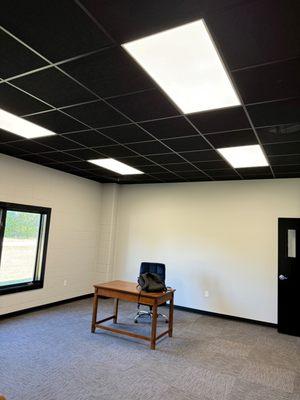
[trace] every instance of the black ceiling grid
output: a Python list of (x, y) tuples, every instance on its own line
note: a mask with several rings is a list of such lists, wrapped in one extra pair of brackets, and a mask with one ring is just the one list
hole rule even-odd
[[(73, 172), (70, 164), (66, 164), (66, 168), (64, 169), (62, 164), (65, 162), (72, 161), (67, 159), (71, 155), (66, 153), (63, 157), (59, 157), (60, 163), (58, 164), (51, 158), (54, 157), (53, 152), (39, 151), (28, 153), (22, 149), (22, 154), (21, 158), (28, 159), (28, 155), (29, 156), (37, 154), (45, 156), (47, 161), (49, 159), (53, 161), (53, 168), (61, 169), (71, 173)], [(95, 180), (104, 179), (104, 181), (110, 181), (117, 182), (121, 181), (127, 182), (128, 178), (120, 177), (116, 174), (109, 171), (109, 172), (102, 168), (98, 168), (95, 165), (95, 171), (102, 171), (102, 174), (97, 174), (90, 171), (86, 173), (86, 178), (91, 178), (95, 177)], [(28, 92), (16, 86), (10, 82), (7, 82), (8, 85), (13, 87), (18, 90), (25, 93), (29, 96), (41, 101), (43, 103), (50, 108), (51, 111), (56, 110), (66, 115), (72, 119), (79, 122), (81, 125), (85, 125), (89, 129), (93, 129), (92, 127), (72, 116), (64, 112), (62, 108), (59, 109), (48, 103), (42, 100)], [(90, 152), (88, 158), (94, 158), (105, 157), (106, 155), (89, 148), (73, 140), (68, 138), (67, 141), (70, 141), (78, 145), (82, 148), (83, 147), (87, 148)], [(9, 154), (14, 155), (14, 150), (16, 150), (14, 143), (22, 142), (22, 146), (25, 142), (28, 143), (27, 139), (23, 140), (10, 141), (8, 146), (6, 146)], [(150, 183), (152, 178), (154, 181), (163, 182), (163, 180), (159, 177), (154, 177), (149, 173), (145, 175), (145, 182), (150, 181)], [(161, 167), (165, 170), (169, 172), (174, 180), (181, 180), (185, 181), (186, 179), (178, 174), (168, 171), (166, 167)], [(74, 174), (84, 176), (84, 171), (74, 166)], [(56, 149), (49, 146), (43, 147), (48, 147), (54, 151), (63, 153), (63, 150)], [(43, 114), (50, 110), (46, 110), (39, 113), (33, 113), (29, 116)], [(43, 137), (42, 139), (30, 140), (31, 143), (39, 143), (39, 141), (43, 141)], [(72, 155), (73, 158), (82, 161), (83, 159), (73, 154)], [(94, 101), (79, 103), (83, 104), (95, 102), (95, 99)], [(49, 138), (45, 138), (45, 140), (53, 140), (53, 137)], [(80, 150), (80, 148), (74, 146), (74, 150)], [(46, 162), (48, 166), (52, 167), (51, 163)], [(134, 180), (138, 180), (138, 177), (134, 176), (133, 177)], [(124, 146), (116, 141), (115, 142), (119, 145)], [(136, 153), (130, 149), (129, 149), (132, 153)], [(32, 162), (34, 159), (32, 156), (31, 158)], [(60, 71), (62, 72), (67, 75), (64, 71)], [(69, 151), (73, 149), (70, 147)], [(91, 92), (88, 88), (87, 91)], [(73, 81), (74, 79), (70, 77)], [(109, 140), (111, 138), (107, 137)], [(6, 33), (10, 33), (6, 31)], [(17, 38), (14, 39), (18, 40)]]
[[(54, 67), (78, 84), (94, 95), (98, 98), (100, 102), (102, 101), (115, 111), (133, 124), (139, 126), (135, 121), (117, 109), (112, 105), (92, 91), (85, 86), (56, 65)], [(164, 182), (165, 179), (175, 181), (187, 181), (187, 179), (182, 176), (178, 173), (171, 172), (164, 166), (162, 166), (163, 169), (169, 172), (169, 174), (159, 174), (154, 177), (149, 174), (145, 174), (153, 178), (159, 182)], [(54, 109), (64, 114), (65, 114), (89, 128), (93, 128), (85, 123), (79, 120), (72, 115), (65, 113), (63, 109), (57, 109), (53, 106), (50, 106)], [(113, 178), (112, 175), (116, 175), (109, 172), (107, 178), (110, 178), (118, 182), (128, 181), (128, 177), (117, 177)], [(205, 176), (209, 181), (213, 179), (207, 173), (200, 170), (200, 168), (197, 168), (200, 174), (199, 179), (203, 180)], [(134, 154), (141, 155), (133, 149), (129, 148), (125, 145), (115, 141), (118, 144), (126, 148)], [(169, 150), (174, 151), (166, 145), (161, 142), (162, 146)], [(147, 133), (155, 139), (156, 138), (140, 126), (141, 129)], [(183, 156), (178, 154), (183, 160), (189, 163)], [(136, 176), (130, 177), (134, 180), (140, 179)], [(20, 89), (23, 92), (27, 93), (28, 95), (32, 96), (29, 92), (25, 92), (24, 90)], [(83, 103), (86, 104), (94, 103), (94, 101)], [(18, 87), (10, 83), (9, 84), (14, 86), (17, 89), (19, 89)], [(151, 160), (152, 163), (156, 164), (155, 161)], [(32, 115), (37, 115), (41, 113), (31, 114)], [(101, 156), (108, 156), (105, 153)], [(67, 166), (68, 171), (69, 173), (69, 166)], [(10, 34), (7, 30), (6, 33)], [(38, 99), (35, 95), (34, 98)], [(146, 155), (143, 155), (146, 159)], [(146, 176), (146, 182), (148, 181)], [(105, 170), (102, 171), (105, 173)], [(44, 59), (46, 58), (42, 56)], [(138, 92), (134, 92), (135, 94)], [(14, 39), (18, 40), (17, 38)]]
[[(193, 123), (189, 120), (185, 114), (183, 114), (176, 104), (169, 97), (168, 100), (172, 105), (176, 111), (178, 115), (181, 115), (194, 129), (202, 138), (203, 143), (207, 143), (208, 147), (214, 149), (214, 148), (207, 138), (203, 136)], [(79, 6), (89, 17), (96, 24), (99, 29), (107, 34), (111, 41), (120, 46), (120, 42), (119, 44), (106, 30), (89, 11), (79, 0), (74, 0)], [(211, 176), (210, 176), (208, 172), (202, 170), (198, 167), (196, 167), (200, 173), (199, 180), (203, 180), (205, 176), (211, 180), (215, 179)], [(168, 148), (174, 152), (178, 155), (183, 158), (183, 160), (192, 165), (188, 159), (184, 158), (184, 156), (177, 151), (177, 152), (171, 147)], [(155, 139), (167, 146), (169, 142), (163, 142), (154, 135), (151, 136)], [(153, 84), (160, 92), (160, 87), (153, 80)], [(150, 132), (146, 130), (143, 126), (139, 125), (137, 121), (138, 126), (142, 128), (146, 132), (150, 134)], [(110, 100), (114, 101), (112, 100), (116, 97), (110, 97), (108, 100), (109, 104), (111, 104)], [(120, 47), (121, 51), (125, 54), (125, 50), (121, 47)], [(236, 170), (234, 171), (239, 175), (241, 179), (242, 177)], [(167, 97), (165, 93), (163, 94)], [(117, 99), (121, 97), (120, 95)], [(134, 122), (134, 120), (131, 121)]]
[[(227, 64), (224, 58), (224, 54), (222, 54), (220, 46), (216, 38), (210, 33), (210, 34), (216, 46), (218, 53), (219, 54), (223, 64), (231, 80), (233, 86), (239, 99), (241, 105), (246, 116), (250, 126), (253, 131), (258, 142), (267, 160), (268, 160), (268, 156), (263, 146), (257, 133), (254, 125), (251, 119), (242, 97), (240, 93), (239, 89), (235, 82)], [(272, 168), (271, 164), (269, 162), (269, 168), (271, 172), (273, 178), (275, 178), (275, 175)], [(208, 28), (209, 32), (210, 32), (210, 28), (208, 25)], [(256, 176), (255, 172), (252, 176)], [(259, 173), (258, 176), (256, 177), (259, 177)]]
[[(59, 134), (55, 137), (35, 140), (18, 139), (15, 135), (0, 130), (0, 149), (4, 153), (102, 182), (133, 183), (272, 178), (271, 169), (278, 178), (300, 176), (300, 84), (299, 80), (300, 52), (299, 2), (295, 0), (248, 0), (225, 0), (221, 2), (208, 2), (171, 0), (147, 2), (132, 0), (98, 3), (91, 0), (72, 1), (44, 0), (42, 9), (36, 0), (21, 3), (16, 0), (4, 0), (1, 4), (0, 34), (4, 44), (3, 62), (0, 71), (0, 107), (39, 123)], [(242, 100), (242, 107), (237, 107), (183, 115), (148, 76), (119, 48), (122, 43), (204, 17)], [(219, 147), (237, 146), (262, 143), (272, 168), (238, 169), (238, 173), (214, 150)], [(121, 177), (85, 161), (96, 154), (100, 157), (112, 157), (142, 170), (146, 174)]]

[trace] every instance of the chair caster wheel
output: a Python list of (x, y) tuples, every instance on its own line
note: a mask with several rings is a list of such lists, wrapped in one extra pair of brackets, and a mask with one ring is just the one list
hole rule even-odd
[(169, 321), (167, 320), (165, 320), (165, 322), (167, 325)]
[(134, 323), (138, 323), (138, 321), (136, 320), (134, 320)]

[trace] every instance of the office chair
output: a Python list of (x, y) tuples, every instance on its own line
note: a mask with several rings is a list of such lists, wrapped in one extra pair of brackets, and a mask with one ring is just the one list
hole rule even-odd
[[(146, 273), (148, 272), (157, 274), (165, 282), (166, 272), (165, 264), (148, 262), (142, 262), (140, 268), (140, 274)], [(138, 302), (137, 312), (135, 317), (134, 320), (135, 323), (138, 323), (138, 318), (142, 316), (148, 316), (152, 319), (152, 306), (149, 306), (149, 310), (148, 311), (144, 310), (140, 310), (140, 306), (143, 305), (147, 306), (147, 304), (139, 303)], [(168, 323), (168, 317), (162, 313), (158, 313), (158, 317), (160, 316), (165, 319), (165, 322)]]

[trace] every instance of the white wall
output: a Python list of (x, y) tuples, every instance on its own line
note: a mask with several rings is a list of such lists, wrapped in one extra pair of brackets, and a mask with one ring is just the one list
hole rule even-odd
[[(0, 296), (0, 315), (22, 309), (73, 297), (92, 292), (92, 283), (114, 279), (136, 280), (141, 261), (155, 261), (167, 263), (167, 283), (177, 288), (175, 299), (178, 305), (270, 322), (276, 322), (277, 306), (277, 217), (300, 217), (300, 179), (223, 182), (133, 185), (104, 185), (68, 174), (0, 154), (0, 201), (5, 201), (51, 207), (52, 211), (46, 268), (45, 284), (43, 289)], [(204, 290), (209, 290), (209, 297), (204, 297)], [(67, 279), (67, 286), (62, 285)]]
[(96, 270), (95, 281), (98, 283), (112, 280), (113, 270), (113, 262), (115, 238), (115, 231), (117, 212), (119, 185), (115, 184), (105, 184), (103, 187), (101, 203), (101, 221), (99, 226), (100, 232), (100, 237), (99, 258)]
[[(154, 261), (166, 263), (167, 269), (167, 283), (176, 287), (175, 303), (182, 306), (258, 320), (276, 323), (277, 317), (277, 217), (300, 217), (300, 179), (287, 179), (285, 180), (267, 180), (171, 184), (129, 185), (120, 187), (115, 253), (114, 277), (119, 279), (136, 280), (141, 261)], [(204, 290), (209, 290), (209, 297), (204, 297)]]
[[(100, 245), (101, 205), (101, 184), (65, 173), (0, 154), (0, 201), (50, 207), (52, 208), (44, 288), (25, 292), (0, 296), (0, 315), (14, 311), (78, 296), (93, 292), (92, 285), (95, 281), (96, 272), (101, 261)], [(63, 285), (63, 280), (67, 280), (67, 286)]]

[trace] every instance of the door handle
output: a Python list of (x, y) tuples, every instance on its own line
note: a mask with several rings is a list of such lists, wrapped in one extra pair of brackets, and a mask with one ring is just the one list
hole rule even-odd
[(281, 274), (280, 276), (279, 274), (279, 280), (286, 280), (289, 278), (286, 276)]

